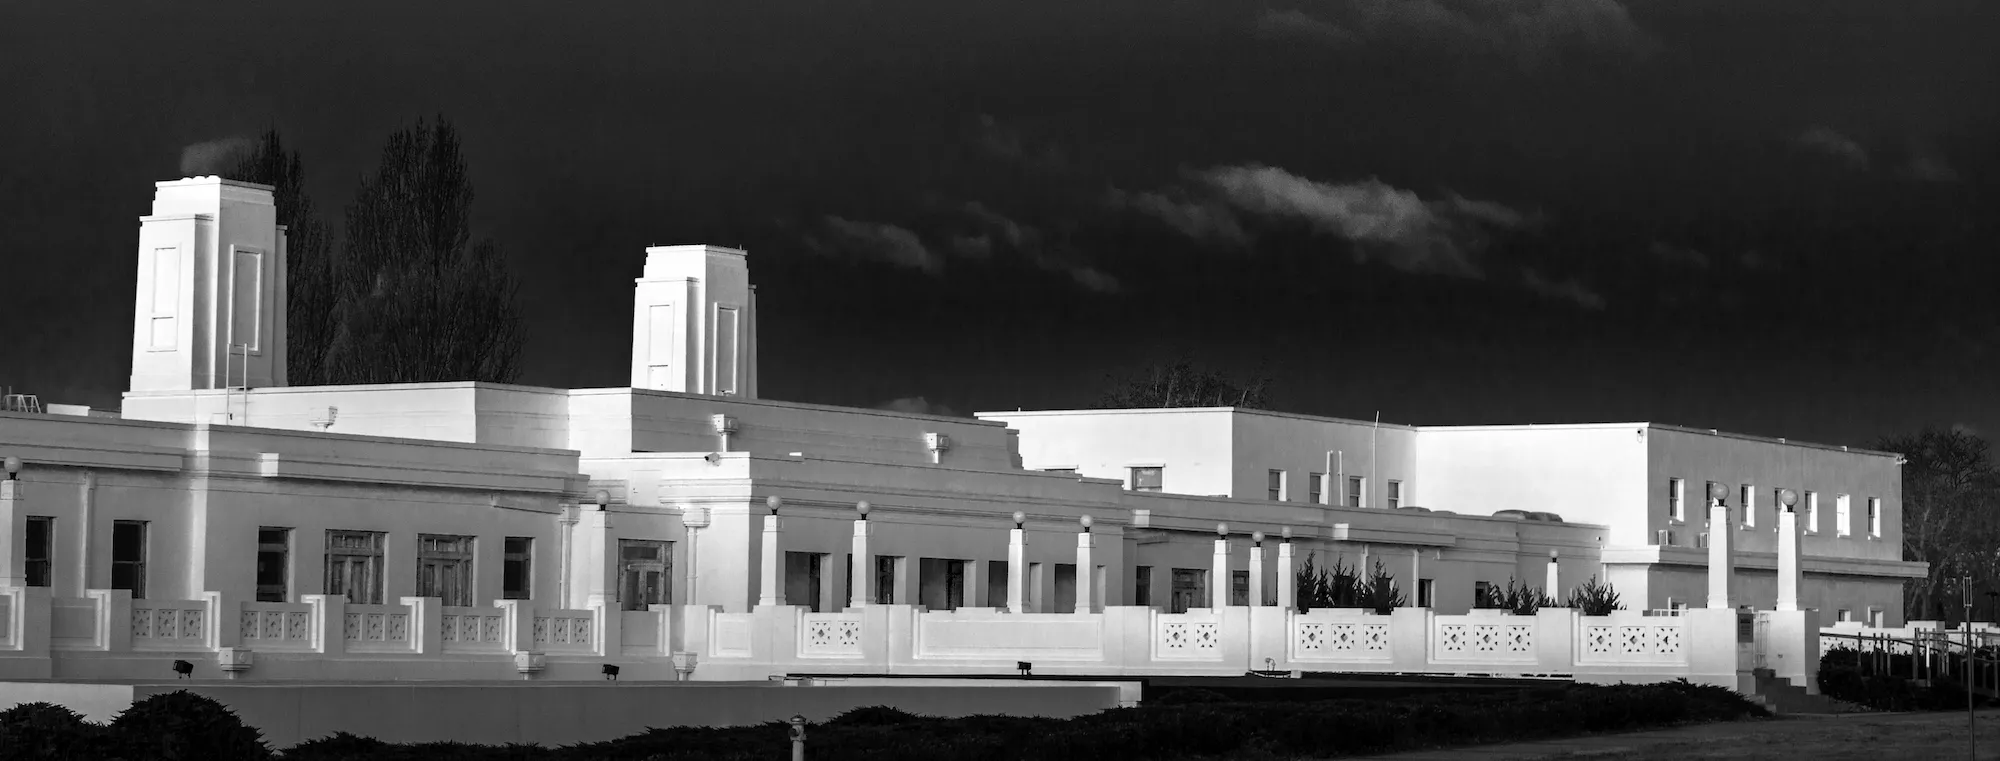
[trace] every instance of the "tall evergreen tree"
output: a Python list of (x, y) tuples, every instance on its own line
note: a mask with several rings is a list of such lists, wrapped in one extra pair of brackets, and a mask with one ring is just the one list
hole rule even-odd
[(442, 118), (433, 124), (419, 123), (389, 136), (376, 171), (365, 177), (347, 211), (343, 256), (336, 262), (337, 300), (325, 364), (327, 382), (337, 384), (454, 381), (510, 381), (516, 376), (524, 334), (516, 306), (517, 285), (496, 244), (486, 239), (473, 244), (468, 214), (474, 195), (456, 131)]
[(332, 286), (331, 244), (329, 227), (320, 217), (304, 187), (304, 169), (298, 152), (286, 150), (276, 129), (267, 130), (254, 145), (224, 177), (273, 186), (277, 223), (287, 227), (286, 325), (287, 335), (287, 383), (296, 387), (324, 384), (323, 361), (333, 327), (334, 290)]

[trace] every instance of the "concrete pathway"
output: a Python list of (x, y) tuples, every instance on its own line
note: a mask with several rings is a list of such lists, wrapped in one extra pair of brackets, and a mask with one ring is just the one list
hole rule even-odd
[[(1769, 720), (1716, 723), (1659, 730), (1360, 757), (1374, 761), (1531, 761), (1617, 757), (1621, 761), (1651, 761), (1655, 759), (1809, 759), (1825, 761), (1848, 758), (1965, 758), (1967, 716), (1962, 712), (1933, 713), (1868, 713), (1810, 716), (1795, 715)], [(1979, 711), (1979, 759), (2000, 759), (2000, 710)]]

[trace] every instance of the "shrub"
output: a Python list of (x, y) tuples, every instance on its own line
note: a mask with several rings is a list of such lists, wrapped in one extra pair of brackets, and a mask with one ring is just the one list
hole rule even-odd
[(88, 722), (69, 708), (44, 702), (21, 704), (0, 712), (0, 760), (27, 759), (97, 759), (106, 756), (104, 727)]
[(1600, 584), (1594, 574), (1589, 580), (1570, 592), (1567, 601), (1567, 607), (1581, 610), (1584, 616), (1604, 616), (1623, 608), (1619, 596), (1610, 584)]
[(1309, 554), (1295, 575), (1296, 585), (1297, 607), (1302, 612), (1317, 608), (1351, 608), (1360, 606), (1357, 599), (1359, 583), (1358, 573), (1341, 558), (1336, 558), (1330, 569), (1316, 566), (1316, 551)]
[(257, 729), (247, 726), (232, 712), (215, 700), (184, 690), (157, 694), (137, 701), (112, 721), (110, 727), (118, 748), (128, 758), (161, 759), (196, 759), (230, 761), (271, 758), (271, 754)]
[(891, 726), (907, 724), (923, 718), (892, 707), (879, 705), (855, 708), (827, 722), (821, 726)]
[(1396, 608), (1405, 606), (1407, 600), (1381, 562), (1377, 559), (1369, 581), (1359, 589), (1359, 607), (1373, 610), (1377, 614), (1388, 615)]
[(1184, 688), (1166, 692), (1156, 700), (1148, 701), (1148, 705), (1182, 705), (1233, 702), (1231, 698), (1213, 690), (1197, 688)]
[(1543, 590), (1532, 588), (1510, 577), (1505, 587), (1488, 587), (1488, 593), (1490, 598), (1485, 607), (1506, 610), (1515, 615), (1535, 615), (1541, 607), (1555, 607), (1558, 603)]

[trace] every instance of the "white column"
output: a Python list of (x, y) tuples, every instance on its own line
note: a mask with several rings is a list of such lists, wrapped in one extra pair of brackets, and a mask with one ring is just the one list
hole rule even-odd
[(778, 496), (769, 496), (766, 501), (771, 513), (763, 519), (760, 591), (758, 606), (778, 606), (784, 604), (782, 576), (784, 568), (783, 557), (780, 551), (779, 540), (780, 522), (777, 514), (782, 502)]
[(1721, 499), (1711, 497), (1709, 510), (1708, 609), (1732, 609), (1731, 588), (1733, 571), (1730, 547), (1731, 529), (1729, 510)]
[[(1778, 559), (1776, 611), (1798, 611), (1798, 592), (1801, 578), (1800, 537), (1794, 505), (1786, 504), (1781, 507), (1778, 517)], [(1795, 495), (1787, 491), (1784, 496), (1796, 501)]]
[[(0, 475), (0, 492), (0, 589), (26, 585), (25, 566), (26, 534), (26, 507), (21, 482), (10, 479), (10, 473)], [(18, 461), (9, 460), (8, 464), (11, 470), (19, 469)]]
[(1226, 524), (1217, 524), (1218, 537), (1215, 541), (1210, 586), (1210, 607), (1218, 610), (1227, 606), (1229, 592), (1232, 582), (1229, 572), (1229, 549)]
[(1546, 570), (1545, 593), (1552, 599), (1561, 600), (1558, 556), (1559, 558), (1559, 550), (1551, 550)]
[(1420, 607), (1421, 567), (1421, 549), (1414, 547), (1411, 551), (1411, 559), (1410, 576), (1405, 586), (1406, 600), (1406, 606), (1413, 608)]
[(1296, 578), (1294, 546), (1291, 540), (1291, 528), (1286, 526), (1283, 530), (1282, 541), (1278, 551), (1279, 564), (1277, 582), (1278, 600), (1279, 606), (1288, 610), (1296, 609)]
[(1253, 537), (1253, 545), (1250, 550), (1249, 561), (1249, 605), (1255, 607), (1264, 605), (1263, 600), (1263, 571), (1264, 551), (1262, 544), (1264, 536), (1261, 532), (1254, 532)]
[(1010, 530), (1009, 541), (1007, 596), (1007, 610), (1011, 613), (1024, 613), (1026, 609), (1026, 540), (1024, 526), (1025, 514), (1017, 510), (1013, 515), (1016, 526)]
[(1078, 534), (1076, 555), (1075, 604), (1074, 613), (1092, 613), (1092, 596), (1095, 578), (1092, 554), (1094, 537), (1091, 531), (1092, 519), (1087, 514), (1080, 519), (1083, 530)]
[(872, 602), (872, 597), (869, 593), (873, 576), (873, 559), (870, 554), (869, 543), (872, 527), (867, 518), (869, 507), (866, 501), (857, 502), (857, 510), (861, 516), (854, 521), (851, 551), (852, 563), (850, 583), (850, 608), (861, 608)]
[(575, 553), (578, 562), (579, 577), (572, 589), (572, 597), (568, 604), (574, 608), (586, 608), (592, 595), (615, 600), (620, 591), (618, 587), (618, 549), (608, 508), (608, 502), (601, 493), (598, 504), (586, 509), (580, 519), (581, 529)]

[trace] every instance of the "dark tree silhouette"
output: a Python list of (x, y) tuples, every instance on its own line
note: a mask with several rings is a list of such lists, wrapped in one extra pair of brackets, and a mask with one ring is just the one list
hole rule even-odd
[(468, 212), (474, 195), (456, 131), (442, 117), (434, 124), (419, 123), (389, 136), (376, 171), (364, 179), (347, 213), (343, 255), (335, 264), (337, 301), (324, 364), (326, 382), (339, 384), (453, 381), (511, 381), (516, 375), (524, 336), (515, 301), (518, 286), (494, 243), (486, 239), (473, 244)]
[(287, 384), (297, 386), (324, 384), (323, 361), (333, 327), (333, 292), (330, 231), (304, 189), (304, 169), (298, 152), (286, 150), (277, 130), (266, 130), (251, 150), (224, 177), (272, 186), (278, 224), (287, 226), (286, 269)]
[(1254, 409), (1270, 409), (1267, 392), (1270, 382), (1268, 378), (1243, 381), (1199, 365), (1190, 359), (1183, 358), (1170, 363), (1155, 365), (1127, 378), (1108, 378), (1110, 385), (1094, 406), (1104, 409), (1207, 407), (1236, 407)]
[(2000, 490), (1986, 440), (1960, 430), (1929, 428), (1916, 433), (1885, 438), (1876, 447), (1903, 455), (1908, 461), (1902, 469), (1902, 497), (1903, 559), (1930, 563), (1928, 578), (1910, 581), (1906, 586), (1905, 607), (1910, 619), (1954, 620), (1963, 613), (1954, 589), (1947, 589), (1948, 580), (1971, 574), (1976, 586), (1993, 589), (2000, 566)]

